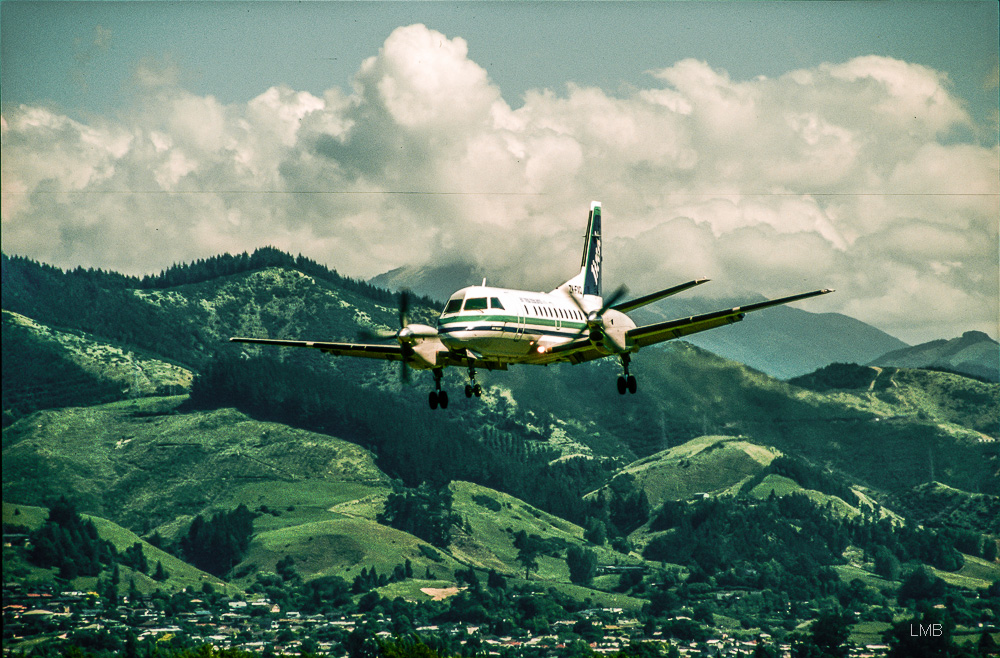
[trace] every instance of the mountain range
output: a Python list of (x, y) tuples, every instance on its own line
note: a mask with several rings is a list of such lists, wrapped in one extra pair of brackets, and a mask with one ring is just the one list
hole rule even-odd
[(870, 365), (912, 368), (928, 368), (946, 370), (969, 375), (993, 382), (1000, 381), (1000, 345), (983, 332), (972, 331), (964, 333), (961, 337), (949, 340), (941, 339), (914, 346), (891, 351), (870, 362)]
[[(770, 587), (799, 602), (780, 614), (801, 619), (827, 586), (805, 575), (827, 574), (844, 590), (859, 577), (891, 606), (906, 575), (916, 568), (973, 593), (1000, 578), (996, 557), (1000, 459), (997, 447), (1000, 385), (951, 372), (894, 364), (823, 336), (843, 329), (893, 348), (899, 342), (844, 316), (785, 309), (778, 338), (750, 320), (719, 331), (728, 337), (745, 330), (806, 356), (784, 359), (781, 378), (689, 342), (672, 342), (633, 358), (640, 392), (623, 398), (614, 391), (615, 362), (482, 373), (483, 398), (456, 399), (446, 412), (426, 409), (429, 376), (414, 372), (405, 384), (393, 364), (326, 357), (312, 351), (230, 345), (229, 335), (353, 340), (359, 331), (397, 327), (395, 297), (370, 283), (352, 281), (321, 265), (272, 250), (181, 265), (144, 280), (93, 270), (63, 271), (24, 259), (3, 255), (3, 491), (5, 524), (41, 527), (45, 509), (63, 495), (82, 510), (190, 562), (183, 549), (197, 523), (244, 506), (253, 516), (252, 536), (229, 570), (211, 575), (246, 593), (292, 565), (306, 582), (334, 576), (351, 583), (372, 568), (385, 575), (406, 563), (416, 576), (377, 587), (382, 594), (426, 601), (421, 588), (455, 585), (465, 570), (499, 573), (527, 588), (543, 584), (581, 602), (680, 614), (692, 586), (758, 588), (764, 563), (776, 579)], [(592, 574), (582, 582), (570, 552), (589, 552), (598, 566), (636, 566), (639, 580)], [(720, 615), (747, 614), (747, 628), (780, 630), (761, 610), (735, 601), (713, 604)], [(426, 536), (388, 511), (428, 514), (423, 525), (443, 523), (444, 536)], [(10, 555), (23, 579), (54, 578), (24, 553)], [(718, 523), (771, 537), (771, 543), (732, 544)], [(966, 334), (964, 348), (935, 350), (933, 367), (950, 353), (966, 364), (981, 337)], [(433, 322), (437, 304), (424, 298), (410, 308), (411, 319)], [(880, 545), (908, 569), (883, 571), (873, 559)], [(179, 580), (141, 579), (140, 589), (185, 587), (195, 571)], [(824, 537), (822, 550), (787, 529), (805, 524)], [(464, 383), (464, 373), (448, 371), (443, 384), (454, 391)], [(524, 558), (528, 546), (538, 550), (534, 566)], [(695, 306), (670, 306), (684, 316)]]

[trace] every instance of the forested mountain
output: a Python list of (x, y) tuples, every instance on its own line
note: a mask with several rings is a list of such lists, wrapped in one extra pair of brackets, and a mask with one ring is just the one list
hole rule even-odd
[[(421, 600), (420, 589), (493, 578), (493, 585), (456, 598), (441, 619), (529, 619), (486, 594), (504, 578), (529, 588), (541, 581), (560, 588), (563, 611), (590, 601), (642, 610), (651, 620), (694, 616), (697, 628), (709, 628), (713, 612), (749, 629), (776, 631), (835, 601), (838, 609), (871, 612), (873, 606), (902, 606), (947, 586), (975, 592), (999, 577), (995, 516), (1000, 488), (997, 445), (998, 385), (944, 372), (837, 364), (786, 382), (681, 341), (642, 351), (631, 363), (640, 383), (638, 395), (620, 397), (613, 388), (618, 365), (610, 361), (480, 374), (485, 394), (432, 413), (425, 403), (430, 376), (412, 372), (410, 384), (401, 384), (396, 364), (228, 343), (229, 335), (353, 340), (362, 329), (396, 328), (398, 316), (394, 295), (268, 248), (247, 256), (220, 256), (140, 280), (100, 271), (63, 271), (19, 258), (3, 257), (4, 355), (3, 501), (47, 507), (63, 496), (82, 511), (103, 516), (249, 594), (306, 602), (322, 588), (343, 605), (377, 591)], [(410, 318), (432, 322), (438, 311), (426, 300), (416, 300)], [(171, 582), (146, 573), (137, 587), (150, 591)], [(448, 371), (443, 384), (454, 391), (465, 382), (464, 372)], [(966, 623), (979, 618), (972, 604), (960, 608)], [(671, 634), (701, 632), (669, 622)]]
[(914, 368), (929, 368), (960, 373), (992, 382), (1000, 381), (1000, 345), (983, 332), (970, 331), (957, 338), (949, 340), (941, 339), (918, 345), (889, 352), (872, 361), (870, 365)]

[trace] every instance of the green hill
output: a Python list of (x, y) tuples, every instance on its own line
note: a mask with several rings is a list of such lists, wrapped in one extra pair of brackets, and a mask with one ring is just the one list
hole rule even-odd
[(144, 534), (180, 518), (232, 508), (242, 502), (254, 510), (262, 505), (281, 510), (298, 502), (297, 517), (320, 512), (337, 503), (385, 487), (388, 480), (375, 465), (371, 455), (358, 446), (327, 436), (252, 419), (231, 409), (188, 413), (176, 412), (184, 397), (142, 399), (78, 409), (40, 411), (5, 429), (3, 437), (3, 499), (37, 505), (63, 494), (75, 501), (80, 508), (104, 516)]
[(955, 428), (956, 435), (968, 435), (971, 429), (973, 438), (997, 438), (998, 422), (1000, 415), (1000, 387), (958, 374), (919, 369), (835, 364), (808, 375), (791, 380), (790, 383), (815, 391), (828, 393), (835, 399), (858, 409), (866, 410), (884, 417), (911, 417)]
[(937, 340), (906, 348), (891, 351), (872, 361), (872, 365), (914, 368), (927, 368), (938, 369), (965, 374), (992, 382), (997, 382), (1000, 376), (1000, 346), (985, 333), (977, 331), (968, 331), (958, 338), (947, 340)]
[(932, 482), (915, 487), (905, 495), (898, 497), (897, 505), (906, 512), (907, 516), (930, 526), (972, 530), (983, 533), (996, 533), (997, 521), (1000, 517), (1000, 497), (965, 492), (937, 482)]
[[(161, 582), (153, 579), (150, 574), (141, 572), (124, 565), (120, 566), (121, 576), (119, 591), (123, 594), (127, 591), (130, 579), (134, 581), (138, 590), (144, 594), (159, 589), (174, 592), (190, 587), (200, 591), (204, 583), (210, 583), (216, 590), (230, 594), (239, 592), (240, 588), (199, 570), (176, 557), (150, 544), (131, 531), (105, 518), (86, 514), (82, 517), (93, 522), (101, 539), (109, 541), (120, 553), (139, 542), (149, 565), (161, 562), (170, 577)], [(23, 551), (4, 547), (4, 568), (5, 578), (17, 578), (19, 574), (29, 582), (44, 583), (54, 582), (55, 576), (52, 570), (44, 569), (29, 564)], [(33, 531), (43, 524), (48, 515), (48, 508), (10, 503), (5, 501), (3, 505), (3, 523), (23, 526)], [(92, 590), (97, 579), (93, 577), (80, 577), (70, 583), (70, 588), (80, 590)]]
[(410, 560), (416, 577), (422, 577), (430, 570), (433, 577), (453, 582), (455, 571), (465, 567), (448, 553), (434, 548), (414, 536), (364, 518), (353, 518), (336, 514), (330, 519), (305, 523), (262, 532), (256, 535), (243, 562), (234, 569), (236, 574), (247, 573), (239, 582), (251, 583), (255, 572), (273, 572), (277, 563), (288, 555), (293, 557), (296, 571), (307, 580), (327, 576), (339, 576), (350, 582), (364, 569), (374, 569), (381, 575), (391, 574), (394, 568)]
[(633, 476), (636, 486), (644, 491), (651, 505), (656, 506), (666, 500), (684, 500), (700, 494), (720, 493), (737, 487), (743, 482), (763, 471), (779, 453), (773, 449), (750, 443), (735, 437), (715, 436), (707, 436), (694, 439), (674, 448), (663, 451), (629, 464), (618, 474)]
[(38, 409), (74, 405), (90, 404), (133, 397), (182, 393), (190, 389), (193, 373), (187, 369), (130, 349), (97, 340), (82, 332), (60, 331), (19, 314), (3, 310), (3, 408), (5, 412), (5, 425), (22, 415)]

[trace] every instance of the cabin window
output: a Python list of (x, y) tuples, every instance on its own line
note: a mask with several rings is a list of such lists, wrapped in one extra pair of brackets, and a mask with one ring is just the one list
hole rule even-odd
[(503, 306), (498, 297), (492, 297), (490, 300), (490, 305), (492, 309), (505, 310)]
[(465, 311), (481, 310), (485, 310), (487, 307), (487, 298), (470, 298), (466, 300), (464, 308)]
[(460, 311), (462, 306), (462, 300), (463, 299), (459, 298), (449, 300), (444, 311), (445, 314), (456, 313)]

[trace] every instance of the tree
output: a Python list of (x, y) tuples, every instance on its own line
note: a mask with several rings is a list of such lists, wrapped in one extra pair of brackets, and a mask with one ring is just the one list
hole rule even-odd
[(986, 561), (991, 562), (996, 561), (998, 554), (997, 541), (991, 537), (987, 536), (985, 543), (984, 541), (983, 557)]
[(223, 576), (240, 561), (248, 548), (253, 532), (253, 514), (242, 504), (230, 512), (218, 512), (207, 521), (200, 515), (193, 520), (187, 534), (181, 539), (181, 549), (186, 558), (197, 567), (216, 576)]
[(900, 571), (900, 564), (898, 559), (884, 546), (879, 545), (875, 550), (874, 559), (874, 567), (875, 573), (889, 580), (895, 581), (899, 579)]
[(140, 597), (140, 593), (135, 583), (134, 578), (130, 578), (128, 593), (129, 603), (134, 606)]
[(847, 657), (849, 648), (847, 642), (850, 631), (850, 619), (845, 615), (838, 613), (827, 613), (821, 615), (814, 623), (811, 630), (812, 644), (819, 648), (823, 657), (842, 658)]
[(452, 512), (452, 496), (448, 487), (433, 487), (425, 482), (416, 488), (408, 488), (399, 481), (393, 481), (393, 492), (388, 497), (382, 512), (377, 515), (378, 522), (412, 534), (435, 546), (442, 548), (447, 547), (451, 540), (451, 527), (460, 522), (458, 515)]
[(537, 558), (541, 551), (541, 538), (537, 535), (528, 536), (522, 529), (515, 536), (514, 546), (518, 549), (517, 561), (525, 568), (525, 579), (529, 579), (530, 572), (538, 569), (538, 565)]
[(607, 536), (605, 524), (597, 518), (591, 517), (587, 522), (584, 538), (588, 541), (598, 546), (603, 545), (606, 541)]
[(349, 658), (375, 658), (378, 654), (378, 646), (375, 639), (371, 634), (360, 628), (357, 628), (349, 634), (345, 643), (345, 648)]
[(1000, 654), (1000, 647), (988, 631), (983, 631), (978, 642), (978, 649), (981, 656), (990, 656)]
[(919, 567), (912, 572), (903, 582), (898, 592), (899, 602), (931, 600), (938, 599), (944, 596), (945, 590), (945, 582), (931, 573), (925, 567)]
[(494, 569), (489, 570), (487, 584), (489, 588), (498, 589), (506, 589), (506, 579)]
[(596, 573), (597, 561), (596, 554), (591, 549), (582, 549), (578, 546), (574, 545), (567, 550), (567, 563), (570, 573), (571, 582), (579, 584), (588, 584), (593, 578)]

